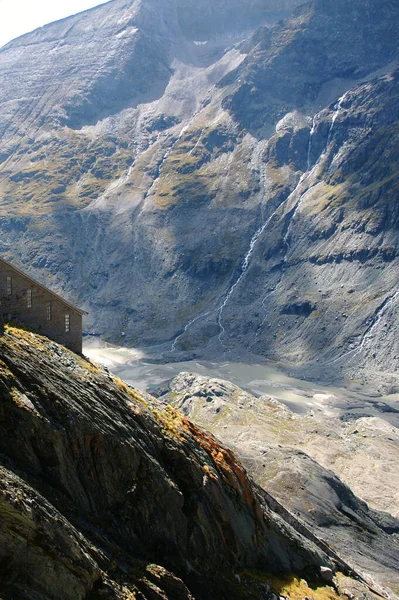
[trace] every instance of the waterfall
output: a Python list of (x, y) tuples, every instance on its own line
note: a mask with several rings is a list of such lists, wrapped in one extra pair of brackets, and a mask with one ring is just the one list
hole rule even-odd
[(372, 338), (373, 332), (380, 322), (386, 311), (395, 301), (399, 296), (399, 288), (395, 293), (385, 299), (384, 301), (376, 311), (375, 314), (375, 320), (371, 324), (366, 330), (363, 335), (360, 343), (358, 347), (351, 350), (338, 357), (327, 363), (329, 365), (336, 363), (340, 361), (347, 356), (352, 355), (349, 360), (353, 360), (357, 356), (362, 353), (362, 352), (369, 341)]
[(310, 171), (311, 165), (311, 159), (312, 143), (312, 139), (316, 126), (316, 116), (314, 116), (312, 120), (312, 125), (310, 130), (309, 137), (307, 155), (307, 171)]
[(221, 331), (219, 335), (220, 342), (225, 330), (222, 323), (222, 315), (223, 311), (237, 287), (241, 282), (249, 266), (250, 259), (254, 251), (257, 242), (263, 233), (273, 217), (277, 212), (279, 207), (277, 207), (265, 222), (255, 233), (252, 237), (250, 243), (248, 250), (241, 265), (240, 274), (228, 291), (221, 305), (205, 313), (198, 315), (188, 323), (185, 325), (183, 332), (176, 337), (173, 342), (171, 348), (172, 352), (176, 350), (176, 345), (179, 339), (184, 335), (191, 325), (192, 325), (201, 318), (208, 316), (214, 312), (218, 312), (217, 321)]
[[(222, 313), (234, 290), (239, 284), (248, 268), (250, 259), (257, 241), (264, 231), (271, 219), (277, 211), (277, 208), (269, 218), (255, 233), (251, 239), (249, 249), (247, 252), (241, 265), (240, 274), (236, 282), (232, 285), (224, 299), (223, 303), (219, 306), (197, 316), (187, 323), (182, 332), (172, 341), (171, 352), (175, 351), (178, 340), (182, 338), (189, 328), (196, 322), (202, 318), (217, 312), (218, 314), (217, 321), (221, 331), (219, 338), (223, 335), (224, 329), (221, 320)], [(265, 176), (262, 166), (262, 155), (267, 141), (263, 141), (257, 145), (257, 147), (253, 154), (251, 161), (251, 165), (253, 169), (258, 169), (260, 174), (260, 179), (264, 188), (265, 184), (264, 178)], [(181, 131), (180, 138), (188, 127), (188, 126)]]
[(240, 274), (234, 284), (232, 285), (227, 293), (223, 302), (216, 310), (218, 311), (218, 324), (220, 329), (219, 340), (220, 342), (225, 330), (222, 323), (222, 316), (224, 309), (229, 301), (238, 285), (240, 284), (249, 266), (250, 259), (254, 251), (256, 245), (259, 239), (280, 207), (277, 207), (265, 222), (255, 233), (252, 238), (247, 252), (241, 265)]
[[(286, 247), (286, 251), (284, 256), (282, 269), (281, 276), (278, 281), (274, 288), (267, 293), (263, 298), (261, 304), (266, 313), (262, 321), (258, 327), (255, 333), (254, 341), (250, 345), (247, 350), (249, 350), (253, 347), (256, 342), (259, 333), (266, 321), (268, 314), (266, 311), (265, 304), (266, 300), (273, 294), (275, 293), (278, 287), (282, 281), (284, 277), (285, 271), (285, 265), (287, 261), (287, 257), (289, 249), (288, 238), (292, 223), (295, 216), (300, 207), (303, 200), (306, 195), (316, 184), (315, 184), (309, 188), (302, 193), (297, 203), (290, 219), (290, 222), (285, 235), (283, 241)], [(307, 172), (302, 175), (296, 187), (287, 198), (285, 201), (286, 204), (292, 196), (296, 192), (306, 176), (311, 173)]]
[(346, 98), (349, 92), (349, 90), (343, 94), (338, 100), (337, 108), (336, 109), (332, 117), (331, 123), (328, 134), (327, 138), (326, 151), (331, 141), (335, 123), (337, 118), (339, 115), (341, 111), (342, 105)]
[[(281, 206), (281, 203), (272, 213), (268, 218), (256, 231), (251, 239), (248, 250), (241, 264), (239, 275), (227, 292), (220, 306), (205, 313), (199, 315), (190, 321), (185, 327), (182, 333), (177, 336), (172, 344), (172, 351), (176, 350), (176, 345), (179, 339), (185, 334), (189, 327), (203, 317), (208, 316), (216, 311), (217, 315), (217, 321), (220, 331), (218, 338), (221, 343), (225, 330), (223, 323), (223, 312), (235, 291), (242, 281), (249, 267), (250, 261), (256, 247), (258, 241)], [(295, 188), (284, 201), (286, 205), (292, 197), (298, 190), (303, 182), (313, 171), (319, 161), (311, 168), (311, 161), (312, 139), (318, 122), (315, 115), (312, 120), (312, 125), (310, 130), (307, 151), (307, 169), (300, 178)], [(301, 194), (292, 214), (289, 226), (283, 240), (287, 248), (284, 259), (285, 264), (289, 248), (288, 239), (292, 222), (301, 205), (304, 198), (313, 186)], [(253, 155), (252, 163), (260, 161), (264, 145), (259, 146)], [(261, 302), (264, 307), (264, 302), (277, 288), (273, 288)], [(264, 174), (260, 168), (261, 178)], [(340, 101), (344, 102), (344, 96)]]
[(373, 323), (368, 327), (363, 335), (362, 339), (358, 348), (356, 352), (352, 358), (353, 358), (362, 352), (369, 340), (372, 338), (373, 332), (380, 322), (386, 311), (395, 301), (399, 295), (399, 288), (395, 293), (385, 299), (384, 301), (377, 310), (375, 314), (375, 319)]
[[(318, 160), (312, 169), (311, 166), (311, 160), (312, 140), (314, 132), (316, 127), (317, 119), (317, 115), (315, 115), (312, 120), (312, 125), (310, 130), (309, 137), (307, 152), (307, 170), (301, 176), (297, 185), (293, 191), (287, 198), (286, 202), (290, 201), (289, 200), (299, 188), (303, 181), (311, 174), (318, 163)], [(316, 184), (315, 184), (310, 187), (306, 189), (304, 193), (301, 194), (292, 214), (288, 228), (284, 237), (283, 241), (287, 248), (286, 254), (284, 258), (284, 263), (286, 262), (286, 258), (289, 247), (288, 240), (289, 234), (293, 220), (301, 205), (305, 196)]]
[(286, 252), (283, 260), (283, 264), (285, 264), (287, 260), (287, 256), (290, 246), (288, 240), (291, 228), (296, 215), (300, 208), (302, 204), (304, 199), (311, 190), (322, 182), (317, 182), (309, 187), (301, 194), (297, 203), (294, 209), (286, 232), (284, 236), (283, 241), (286, 247)]
[(135, 163), (133, 162), (128, 169), (125, 174), (120, 176), (117, 180), (111, 182), (101, 195), (96, 198), (87, 206), (83, 210), (83, 212), (89, 212), (94, 209), (101, 208), (106, 206), (105, 202), (110, 194), (115, 193), (118, 189), (126, 184), (129, 180)]
[(365, 333), (362, 339), (359, 350), (362, 351), (364, 348), (367, 342), (371, 339), (373, 332), (380, 322), (386, 311), (395, 301), (399, 294), (399, 288), (392, 296), (391, 296), (386, 299), (377, 311), (375, 320)]
[(182, 338), (189, 328), (192, 325), (201, 318), (204, 317), (208, 316), (217, 310), (218, 309), (214, 309), (203, 313), (202, 313), (198, 315), (186, 324), (182, 333), (178, 334), (173, 341), (171, 346), (171, 350), (173, 353), (176, 349), (176, 346), (179, 339)]
[[(202, 128), (197, 141), (190, 151), (189, 150), (188, 155), (192, 155), (193, 153), (196, 149), (201, 141), (204, 132), (204, 128)], [(179, 138), (179, 140), (181, 136), (180, 134)]]
[[(189, 121), (181, 130), (175, 139), (171, 135), (171, 143), (166, 149), (157, 167), (157, 175), (154, 179), (151, 185), (148, 189), (145, 196), (147, 198), (151, 194), (154, 189), (156, 184), (160, 178), (162, 169), (167, 159), (174, 149), (176, 145), (190, 127), (192, 123), (195, 120), (196, 116), (195, 114)], [(201, 139), (204, 130), (202, 129), (198, 140), (188, 154), (191, 155), (192, 153), (198, 145)], [(169, 133), (163, 138), (167, 140), (169, 136)]]
[[(262, 307), (265, 312), (265, 316), (255, 332), (254, 340), (253, 341), (248, 348), (249, 351), (256, 343), (259, 333), (267, 320), (268, 314), (265, 307), (266, 300), (275, 293), (277, 289), (284, 277), (288, 252), (290, 247), (288, 241), (289, 236), (293, 221), (302, 204), (303, 201), (308, 192), (316, 186), (319, 182), (306, 189), (301, 195), (292, 213), (288, 227), (283, 239), (286, 249), (285, 256), (284, 254), (281, 276), (273, 289), (268, 291), (268, 292), (263, 298), (261, 303)], [(311, 161), (312, 139), (317, 123), (317, 115), (315, 115), (312, 120), (312, 124), (309, 135), (307, 154), (307, 171), (303, 173), (294, 189), (283, 203), (287, 204), (292, 197), (299, 189), (304, 180), (311, 175), (319, 163), (320, 157), (311, 169)]]
[[(236, 282), (232, 285), (220, 307), (218, 309), (218, 324), (220, 329), (219, 338), (220, 343), (225, 332), (222, 322), (223, 311), (237, 287), (241, 282), (245, 274), (248, 269), (250, 260), (258, 240), (263, 233), (273, 217), (281, 207), (279, 206), (259, 229), (255, 233), (251, 240), (248, 252), (245, 256), (241, 266), (241, 272)], [(313, 171), (317, 164), (311, 170), (310, 165), (310, 158), (312, 139), (316, 125), (316, 115), (312, 121), (312, 126), (309, 135), (307, 154), (307, 161), (308, 167), (307, 171), (302, 174), (294, 190), (289, 195), (284, 202), (286, 205), (300, 187), (303, 182)], [(295, 207), (286, 233), (283, 240), (287, 248), (283, 262), (286, 263), (287, 255), (289, 247), (288, 238), (292, 222), (296, 214), (300, 207), (305, 196), (314, 186), (313, 185), (302, 193)], [(273, 288), (261, 302), (264, 307), (264, 302), (277, 288)], [(277, 285), (280, 283), (282, 278), (281, 278)]]

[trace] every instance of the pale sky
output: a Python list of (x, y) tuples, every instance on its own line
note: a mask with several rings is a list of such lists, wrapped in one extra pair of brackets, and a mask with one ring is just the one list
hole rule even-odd
[(23, 34), (31, 31), (43, 25), (104, 3), (108, 0), (0, 0), (0, 48), (9, 41)]

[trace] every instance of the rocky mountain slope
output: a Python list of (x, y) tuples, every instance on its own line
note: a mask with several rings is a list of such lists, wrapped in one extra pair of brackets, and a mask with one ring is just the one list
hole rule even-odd
[(342, 586), (353, 586), (368, 599), (376, 596), (342, 574), (335, 580), (336, 590), (322, 581), (320, 567), (348, 569), (336, 554), (293, 518), (289, 519), (269, 497), (253, 484), (231, 451), (171, 407), (167, 408), (153, 398), (141, 395), (99, 368), (46, 339), (20, 329), (7, 327), (0, 337), (0, 421), (2, 429), (0, 440), (0, 596), (5, 600), (17, 598), (58, 599), (100, 598), (181, 600), (214, 598), (273, 599), (288, 578), (294, 600), (304, 595), (337, 600)]
[(383, 381), (386, 390), (396, 388), (399, 351), (397, 346), (398, 252), (397, 154), (398, 110), (397, 30), (399, 9), (394, 0), (313, 1), (302, 5), (298, 0), (268, 1), (114, 0), (95, 9), (48, 26), (15, 40), (0, 50), (0, 221), (2, 253), (85, 307), (91, 313), (86, 329), (116, 342), (152, 347), (173, 359), (181, 353), (202, 356), (249, 352), (279, 361), (310, 377)]
[(226, 381), (182, 372), (170, 382), (168, 393), (161, 395), (162, 400), (170, 403), (199, 425), (210, 431), (236, 452), (257, 482), (292, 512), (297, 515), (353, 565), (382, 584), (399, 591), (399, 577), (397, 558), (399, 551), (399, 520), (390, 515), (399, 515), (398, 479), (399, 437), (397, 428), (377, 417), (363, 417), (347, 422), (326, 409), (313, 410), (304, 415), (296, 414), (272, 397), (264, 396), (257, 398)]

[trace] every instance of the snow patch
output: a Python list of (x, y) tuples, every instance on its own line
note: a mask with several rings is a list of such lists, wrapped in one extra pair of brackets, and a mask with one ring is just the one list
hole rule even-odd
[(136, 27), (129, 27), (119, 32), (116, 36), (116, 38), (121, 38), (133, 35), (134, 34), (138, 31), (138, 28)]

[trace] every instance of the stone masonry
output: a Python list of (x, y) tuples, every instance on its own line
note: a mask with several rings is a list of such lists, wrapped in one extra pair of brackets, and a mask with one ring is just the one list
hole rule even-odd
[(68, 302), (6, 261), (0, 258), (0, 318), (3, 322), (16, 321), (31, 328), (40, 334), (48, 337), (77, 353), (82, 353), (82, 317), (85, 313)]

